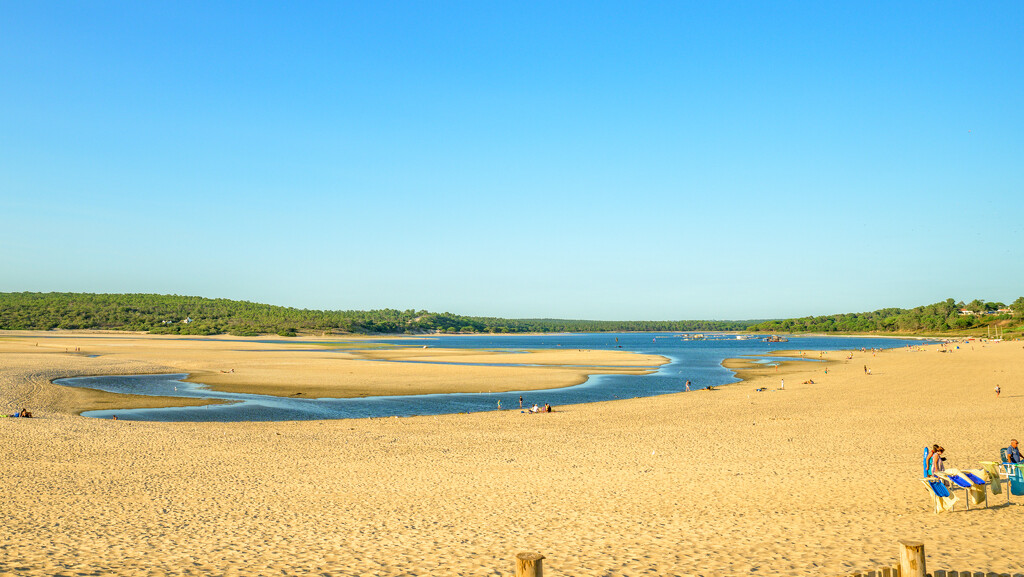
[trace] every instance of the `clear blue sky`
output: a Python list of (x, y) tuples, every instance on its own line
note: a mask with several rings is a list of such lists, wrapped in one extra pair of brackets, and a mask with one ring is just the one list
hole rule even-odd
[(931, 303), (946, 298), (1012, 301), (1024, 291), (1024, 2), (298, 2), (0, 2), (0, 291), (156, 292), (231, 298), (299, 307), (336, 309), (415, 308), (477, 315), (609, 319), (759, 318), (860, 311)]

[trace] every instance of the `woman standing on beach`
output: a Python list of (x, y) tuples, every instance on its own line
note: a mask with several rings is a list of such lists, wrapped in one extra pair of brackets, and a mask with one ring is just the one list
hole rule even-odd
[(931, 475), (933, 471), (933, 461), (932, 457), (936, 454), (939, 448), (938, 444), (933, 444), (932, 447), (928, 448), (927, 452), (925, 456), (925, 475), (926, 477)]
[(947, 459), (943, 456), (944, 452), (944, 447), (938, 446), (933, 452), (930, 458), (931, 462), (931, 473), (940, 472), (945, 471), (944, 461)]

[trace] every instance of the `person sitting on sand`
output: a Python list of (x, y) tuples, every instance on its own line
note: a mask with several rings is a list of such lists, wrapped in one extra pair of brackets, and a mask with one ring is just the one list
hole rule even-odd
[(538, 413), (540, 410), (538, 405), (536, 404), (535, 404), (531, 407), (530, 412), (533, 413)]
[(551, 405), (547, 403), (545, 403), (544, 410), (544, 412), (549, 413), (553, 412)]

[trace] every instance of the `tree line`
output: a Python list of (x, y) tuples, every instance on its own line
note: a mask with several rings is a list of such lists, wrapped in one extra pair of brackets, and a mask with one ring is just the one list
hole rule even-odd
[(293, 336), (299, 333), (330, 334), (375, 334), (577, 332), (654, 331), (741, 331), (756, 321), (604, 321), (549, 319), (511, 319), (467, 316), (426, 311), (385, 309), (365, 311), (332, 311), (301, 309), (225, 299), (211, 299), (189, 296), (146, 294), (22, 293), (0, 293), (0, 330), (96, 329), (142, 331), (158, 334), (207, 335), (224, 334), (247, 336), (266, 334)]
[[(1019, 297), (1009, 306), (999, 302), (988, 302), (978, 299), (968, 303), (958, 302), (951, 298), (941, 302), (909, 309), (887, 308), (865, 313), (851, 313), (764, 321), (752, 324), (748, 329), (754, 331), (785, 332), (855, 333), (935, 333), (962, 332), (993, 325), (1019, 327), (1024, 316), (1024, 297)], [(996, 313), (1001, 309), (1009, 309), (1009, 312)]]
[[(1007, 306), (1002, 303), (977, 300), (966, 303), (952, 299), (911, 309), (889, 308), (863, 313), (850, 313), (787, 319), (732, 321), (685, 320), (681, 321), (612, 321), (549, 319), (513, 319), (468, 316), (419, 310), (384, 309), (365, 311), (332, 311), (301, 309), (225, 299), (212, 299), (190, 296), (145, 294), (41, 293), (0, 293), (0, 330), (96, 329), (142, 331), (158, 334), (204, 335), (225, 334), (244, 336), (271, 334), (294, 336), (299, 333), (330, 335), (351, 333), (362, 334), (613, 332), (646, 331), (728, 331), (850, 333), (941, 333), (967, 331), (993, 324), (1017, 326), (1018, 332), (1024, 315), (1024, 296)], [(1011, 311), (992, 315), (1001, 309)]]

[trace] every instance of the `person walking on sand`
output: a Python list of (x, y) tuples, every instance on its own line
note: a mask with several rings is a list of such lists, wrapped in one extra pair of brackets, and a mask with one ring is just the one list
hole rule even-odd
[(691, 382), (690, 380), (686, 380), (685, 385), (685, 390), (688, 392), (692, 391), (691, 390)]
[(868, 374), (868, 368), (865, 364), (863, 370), (864, 370), (864, 374)]
[(1000, 395), (1001, 390), (999, 385), (997, 384), (995, 387), (995, 393), (997, 397)]

